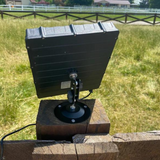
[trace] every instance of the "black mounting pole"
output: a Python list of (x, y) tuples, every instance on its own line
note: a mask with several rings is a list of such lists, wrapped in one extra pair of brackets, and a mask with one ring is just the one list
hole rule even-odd
[(80, 102), (78, 102), (79, 96), (80, 84), (80, 80), (76, 77), (78, 77), (78, 74), (75, 72), (73, 72), (69, 74), (69, 76), (71, 80), (71, 87), (68, 93), (67, 98), (68, 96), (68, 101), (62, 103), (58, 105), (55, 109), (55, 116), (60, 120), (67, 123), (79, 123), (88, 119), (91, 113), (90, 114), (90, 110), (88, 106)]

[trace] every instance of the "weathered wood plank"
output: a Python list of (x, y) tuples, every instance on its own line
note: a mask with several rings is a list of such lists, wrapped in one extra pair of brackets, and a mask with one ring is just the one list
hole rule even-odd
[(94, 159), (94, 144), (92, 143), (90, 144), (76, 144), (76, 151), (78, 156), (78, 160), (90, 160)]
[(94, 106), (91, 118), (89, 124), (87, 128), (87, 132), (85, 133), (109, 133), (110, 126), (110, 122), (105, 111), (105, 110), (102, 105), (100, 101), (98, 100), (96, 100), (96, 102)]
[(91, 118), (90, 118), (83, 122), (74, 124), (65, 123), (56, 118), (54, 114), (54, 110), (57, 105), (65, 101), (61, 100), (62, 101), (57, 100), (43, 100), (45, 101), (41, 101), (37, 118), (36, 127), (37, 135), (37, 139), (42, 140), (52, 139), (57, 140), (71, 140), (73, 135), (77, 134), (94, 133), (109, 133), (110, 124), (109, 120), (101, 103), (97, 100), (87, 100), (79, 101), (87, 105), (90, 109), (92, 113)]
[(65, 160), (77, 160), (77, 156), (75, 146), (74, 144), (64, 144), (64, 153), (66, 156), (65, 155)]
[(160, 160), (160, 133), (159, 131), (155, 131), (155, 132), (134, 133), (130, 133), (118, 134), (113, 135), (113, 141), (118, 147), (120, 151), (119, 158), (119, 160), (140, 160)]
[(117, 160), (118, 158), (118, 153), (119, 153), (118, 149), (116, 145), (112, 143), (85, 143), (81, 144), (76, 144), (76, 149), (78, 157), (78, 160), (94, 160), (92, 159), (99, 160), (107, 160), (105, 159), (113, 160)]
[(160, 131), (151, 131), (153, 132), (134, 133), (118, 133), (111, 137), (108, 135), (88, 135), (90, 134), (84, 135), (75, 135), (73, 139), (74, 142), (77, 143), (99, 143), (103, 143), (104, 141), (116, 144), (119, 150), (119, 155), (118, 159), (121, 160), (160, 160)]
[[(78, 145), (80, 149), (81, 146), (81, 150), (79, 149), (79, 153), (82, 153), (78, 156), (81, 158), (84, 158), (83, 154), (83, 150), (85, 151), (84, 154), (86, 153), (86, 148), (82, 145), (92, 143), (91, 147), (87, 150), (87, 156), (94, 151), (94, 156), (92, 157), (96, 160), (103, 160), (102, 158), (105, 157), (105, 153), (101, 154), (102, 151), (103, 153), (103, 148), (105, 148), (107, 152), (106, 154), (106, 158), (105, 160), (109, 159), (110, 160), (107, 156), (109, 156), (108, 152), (111, 151), (112, 147), (106, 146), (103, 145), (115, 144), (117, 145), (119, 152), (118, 160), (160, 160), (160, 131), (151, 131), (153, 132), (135, 133), (116, 134), (112, 137), (113, 136), (103, 135), (87, 135), (79, 135), (78, 138), (81, 139), (81, 143), (84, 142), (83, 144), (70, 144), (65, 144), (65, 142), (58, 142), (49, 140), (45, 141), (5, 141), (4, 144), (4, 154), (5, 160), (32, 160), (32, 151), (34, 155), (35, 154), (39, 154), (44, 153), (44, 150), (36, 148), (38, 146), (37, 144), (41, 143), (43, 144), (50, 143), (47, 145), (51, 145), (59, 143), (63, 144), (64, 148), (64, 155), (69, 152), (68, 156), (70, 160), (72, 160), (71, 157), (73, 157), (73, 160), (77, 160), (76, 154), (78, 149), (74, 147)], [(39, 160), (46, 160), (41, 158), (40, 156)], [(64, 156), (62, 160), (66, 160), (64, 158)], [(35, 151), (34, 148), (35, 148), (37, 149)], [(113, 158), (117, 158), (115, 157), (113, 156)], [(94, 157), (98, 157), (97, 159)], [(82, 136), (82, 138), (79, 137)], [(106, 143), (103, 142), (105, 141)]]
[(78, 134), (72, 137), (73, 143), (92, 143), (107, 142), (112, 142), (112, 138), (113, 138), (111, 135), (107, 134)]
[(32, 154), (33, 160), (64, 160), (62, 159), (67, 160), (77, 160), (77, 157), (74, 144), (51, 144), (42, 143), (40, 144), (36, 144), (34, 150)]

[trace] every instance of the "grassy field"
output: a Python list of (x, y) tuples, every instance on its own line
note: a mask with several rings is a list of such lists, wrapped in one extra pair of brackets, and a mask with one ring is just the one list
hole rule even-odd
[[(99, 98), (101, 101), (111, 122), (111, 126), (110, 135), (119, 132), (139, 132), (160, 129), (160, 64), (160, 26), (142, 26), (116, 25), (120, 32), (119, 38), (116, 45), (112, 56), (102, 81), (100, 88), (94, 91), (94, 93), (88, 98)], [(23, 20), (7, 20), (3, 21), (0, 21), (0, 103), (0, 137), (16, 129), (31, 123), (35, 123), (40, 99), (37, 98), (34, 86), (26, 49), (25, 46), (25, 32), (26, 28), (33, 28), (41, 26), (58, 26), (67, 25), (72, 22), (61, 21), (61, 22), (34, 20), (27, 21)], [(6, 139), (36, 139), (35, 127), (31, 127)], [(57, 96), (56, 97), (52, 97), (49, 99), (63, 99), (67, 96)], [(87, 94), (87, 92), (82, 92), (81, 97)]]

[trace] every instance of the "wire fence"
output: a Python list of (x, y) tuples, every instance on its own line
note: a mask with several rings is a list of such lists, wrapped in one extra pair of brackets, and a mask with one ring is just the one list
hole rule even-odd
[(76, 6), (72, 7), (64, 6), (46, 5), (0, 5), (0, 10), (3, 11), (42, 11), (49, 12), (47, 11), (60, 12), (92, 12), (111, 13), (160, 13), (160, 9), (156, 9), (148, 8), (144, 9), (140, 8), (131, 8), (123, 7), (125, 8), (113, 7), (104, 7), (97, 6), (99, 7), (93, 6)]

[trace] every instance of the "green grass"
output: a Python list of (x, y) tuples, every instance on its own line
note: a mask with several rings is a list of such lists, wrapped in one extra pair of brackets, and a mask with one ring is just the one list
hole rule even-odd
[[(160, 26), (140, 26), (116, 25), (120, 32), (119, 38), (117, 42), (112, 56), (107, 69), (104, 75), (100, 88), (94, 91), (94, 93), (88, 98), (99, 98), (102, 103), (111, 122), (111, 128), (110, 133), (112, 134), (120, 132), (139, 132), (160, 129), (159, 116), (160, 118), (160, 39)], [(0, 21), (0, 103), (0, 137), (16, 129), (31, 123), (35, 123), (40, 100), (36, 96), (34, 85), (28, 59), (27, 52), (25, 46), (25, 32), (26, 28), (33, 28), (41, 26), (58, 26), (67, 25), (72, 23), (64, 21), (60, 22), (36, 20), (6, 20), (4, 21)], [(35, 127), (31, 127), (8, 138), (12, 140), (17, 139), (36, 139)], [(57, 96), (50, 99), (63, 99), (67, 96)], [(83, 96), (88, 92), (84, 92), (80, 95)]]

